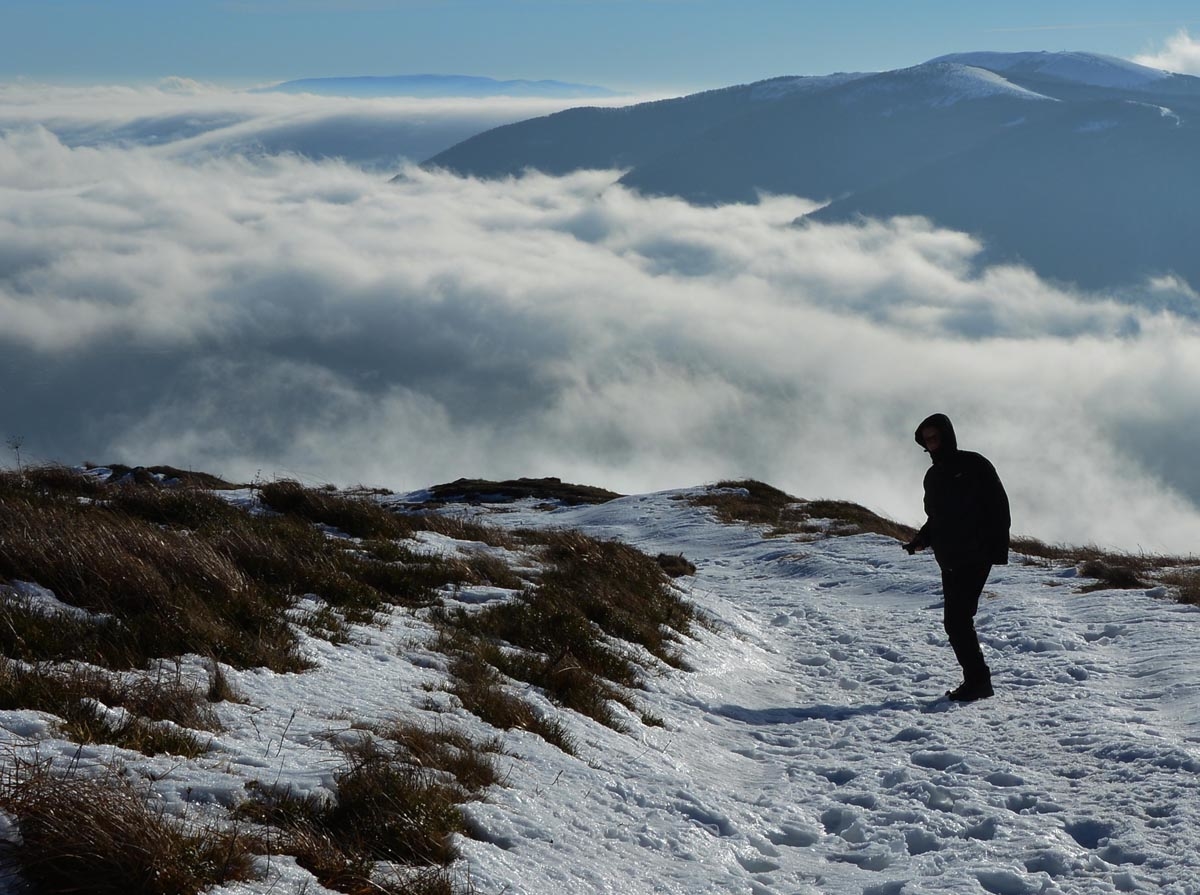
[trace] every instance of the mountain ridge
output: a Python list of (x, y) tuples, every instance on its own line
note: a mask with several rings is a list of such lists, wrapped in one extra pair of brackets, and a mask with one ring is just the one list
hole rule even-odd
[[(558, 175), (585, 168), (617, 169), (618, 183), (644, 195), (678, 197), (700, 205), (756, 202), (762, 194), (799, 195), (828, 205), (813, 215), (818, 222), (912, 214), (981, 237), (992, 262), (1030, 264), (1040, 275), (1092, 289), (1136, 291), (1151, 278), (1173, 275), (1200, 287), (1200, 262), (1181, 236), (1200, 227), (1200, 213), (1185, 202), (1197, 179), (1191, 159), (1200, 157), (1200, 78), (1165, 72), (1095, 53), (964, 53), (888, 72), (778, 78), (618, 109), (575, 108), (479, 134), (424, 161), (424, 166), (479, 177), (516, 176), (528, 168)], [(1080, 246), (1080, 228), (1094, 241)], [(1055, 228), (1028, 225), (1053, 220)]]

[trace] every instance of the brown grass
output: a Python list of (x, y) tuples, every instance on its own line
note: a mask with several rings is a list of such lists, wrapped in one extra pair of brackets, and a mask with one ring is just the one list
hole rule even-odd
[(543, 718), (525, 701), (506, 688), (504, 678), (495, 666), (503, 663), (499, 650), (471, 637), (459, 635), (460, 645), (453, 648), (454, 659), (451, 666), (451, 679), (449, 689), (460, 701), (465, 709), (500, 730), (520, 729), (530, 731), (570, 755), (576, 754), (577, 746), (560, 720)]
[(227, 701), (246, 705), (249, 701), (233, 686), (220, 662), (215, 659), (209, 659), (209, 681), (205, 696), (210, 703), (217, 703)]
[(1178, 568), (1169, 570), (1160, 575), (1159, 580), (1173, 590), (1176, 600), (1181, 603), (1189, 605), (1200, 605), (1200, 568), (1193, 566)]
[(1146, 589), (1152, 586), (1149, 582), (1143, 579), (1132, 565), (1106, 559), (1089, 559), (1079, 564), (1078, 572), (1082, 577), (1097, 579), (1094, 583), (1081, 587), (1081, 593), (1108, 589)]
[(292, 480), (280, 480), (259, 486), (258, 495), (263, 504), (278, 512), (298, 517), (314, 523), (327, 524), (355, 538), (374, 538), (397, 539), (409, 537), (414, 530), (403, 517), (389, 511), (367, 496), (343, 494), (335, 491), (307, 488)]
[(442, 648), (458, 658), (452, 667), (453, 689), (467, 708), (499, 727), (534, 729), (532, 713), (505, 693), (495, 672), (538, 686), (553, 701), (619, 730), (622, 726), (612, 706), (617, 703), (633, 708), (626, 690), (641, 685), (641, 661), (630, 644), (638, 645), (665, 663), (681, 666), (677, 645), (680, 636), (688, 634), (695, 619), (694, 609), (680, 598), (656, 560), (625, 544), (590, 538), (577, 531), (531, 532), (516, 533), (535, 549), (545, 567), (538, 581), (514, 599), (473, 612), (443, 611), (434, 616), (443, 629)]
[(102, 489), (102, 484), (95, 476), (87, 475), (69, 467), (56, 464), (25, 466), (20, 472), (0, 472), (0, 493), (32, 490), (45, 493), (67, 494), (81, 497), (89, 497), (97, 495)]
[(804, 512), (809, 520), (830, 520), (833, 524), (829, 530), (831, 535), (844, 535), (868, 533), (878, 534), (906, 542), (915, 537), (917, 530), (882, 516), (855, 503), (837, 500), (812, 500), (804, 503)]
[(801, 500), (767, 484), (753, 480), (722, 481), (703, 494), (691, 499), (693, 504), (712, 508), (719, 520), (727, 524), (743, 524), (765, 526), (770, 537), (798, 534), (809, 536), (840, 536), (873, 533), (903, 541), (911, 540), (916, 534), (916, 529), (891, 520), (852, 502), (836, 500)]
[(696, 566), (685, 558), (682, 554), (672, 554), (660, 553), (656, 558), (657, 565), (671, 578), (690, 576), (696, 574)]
[[(412, 549), (403, 539), (423, 529), (510, 549), (521, 543), (501, 531), (435, 516), (395, 514), (368, 497), (277, 482), (261, 490), (274, 513), (251, 514), (192, 484), (166, 487), (137, 469), (115, 484), (55, 466), (0, 474), (0, 628), (6, 631), (0, 665), (0, 708), (32, 708), (59, 716), (61, 734), (78, 742), (106, 742), (146, 752), (197, 755), (207, 747), (201, 731), (217, 728), (210, 701), (241, 698), (225, 674), (226, 667), (269, 667), (281, 672), (304, 670), (293, 629), (297, 624), (335, 640), (395, 604), (418, 608), (439, 603), (439, 587), (481, 583), (518, 589), (528, 585), (499, 557), (483, 549), (447, 559)], [(460, 802), (497, 784), (496, 743), (478, 745), (452, 732), (397, 723), (379, 731), (369, 747), (347, 750), (348, 765), (337, 777), (338, 798), (329, 804), (262, 795), (242, 816), (274, 821), (292, 853), (325, 883), (347, 892), (453, 893), (457, 886), (443, 866), (453, 859), (452, 835), (463, 830)], [(165, 838), (183, 829), (146, 806), (143, 795), (125, 789), (106, 801), (87, 780), (50, 792), (54, 776), (42, 774), (6, 788), (0, 806), (18, 818), (29, 847), (22, 862), (41, 891), (108, 891), (103, 862), (131, 867), (157, 853), (193, 865), (191, 878), (162, 873), (164, 891), (186, 892), (205, 887), (210, 861), (201, 837), (173, 847)], [(123, 671), (185, 652), (209, 656), (208, 683), (191, 688), (167, 675), (82, 669), (73, 659)], [(59, 860), (36, 832), (47, 827), (31, 806), (43, 799), (70, 822), (56, 831)], [(5, 581), (36, 581), (73, 609), (63, 610), (21, 596)], [(559, 726), (533, 719), (526, 725), (571, 748)], [(86, 802), (121, 817), (79, 820)], [(103, 839), (75, 827), (114, 830), (129, 843), (125, 854), (118, 838)], [(135, 893), (160, 891), (123, 878), (111, 888)], [(95, 874), (97, 885), (69, 888), (83, 873)], [(380, 874), (379, 860), (397, 863), (395, 871)], [(319, 526), (333, 528), (351, 537), (328, 537)], [(139, 834), (124, 830), (135, 822), (147, 828)], [(151, 836), (161, 840), (151, 850), (141, 847)], [(298, 597), (313, 596), (299, 612)]]
[[(305, 668), (285, 614), (299, 595), (314, 594), (332, 608), (307, 622), (312, 632), (342, 640), (349, 624), (368, 623), (391, 604), (418, 607), (436, 604), (438, 587), (487, 581), (503, 586), (520, 586), (520, 581), (491, 556), (452, 560), (419, 554), (381, 536), (414, 532), (414, 525), (368, 500), (281, 483), (265, 487), (293, 514), (267, 517), (249, 514), (210, 493), (194, 488), (128, 484), (102, 487), (70, 470), (47, 469), (0, 476), (0, 579), (37, 581), (65, 602), (95, 613), (91, 619), (52, 617), (10, 600), (0, 600), (0, 620), (15, 635), (10, 655), (33, 661), (75, 658), (110, 667), (137, 667), (154, 658), (194, 652), (240, 667), (265, 666), (281, 672)], [(370, 547), (324, 535), (310, 520), (314, 515), (376, 536)]]
[(215, 656), (237, 665), (265, 665), (283, 670), (304, 667), (295, 654), (293, 638), (280, 615), (287, 598), (262, 592), (232, 561), (203, 539), (184, 535), (109, 508), (63, 500), (0, 495), (0, 578), (34, 581), (54, 592), (60, 600), (90, 612), (113, 616), (120, 624), (108, 624), (111, 641), (89, 637), (79, 644), (68, 641), (41, 645), (55, 654), (23, 656), (32, 659), (73, 657), (115, 667), (144, 665), (149, 659), (193, 652)]
[(84, 892), (99, 895), (194, 895), (214, 885), (256, 878), (252, 855), (256, 844), (236, 831), (221, 831), (210, 828), (191, 830), (148, 802), (146, 794), (115, 773), (88, 779), (78, 773), (62, 774), (45, 764), (10, 768), (0, 784), (0, 807), (16, 819), (20, 834), (19, 843), (10, 846), (12, 858), (24, 877), (41, 895), (65, 895)]
[[(282, 832), (275, 847), (293, 856), (325, 886), (342, 892), (453, 893), (452, 880), (442, 869), (457, 857), (451, 837), (466, 830), (460, 805), (496, 779), (484, 747), (468, 739), (398, 723), (386, 729), (390, 738), (382, 741), (370, 735), (344, 749), (348, 764), (335, 775), (336, 797), (328, 800), (260, 787), (236, 812), (237, 817), (278, 828)], [(416, 869), (412, 872), (398, 871), (389, 879), (379, 879), (374, 868), (377, 861), (388, 861)], [(463, 786), (459, 774), (472, 784)]]
[(477, 503), (486, 502), (508, 502), (530, 498), (570, 505), (603, 503), (623, 495), (598, 487), (566, 483), (557, 478), (544, 478), (522, 478), (514, 480), (494, 481), (475, 479), (459, 479), (454, 482), (433, 486), (429, 489), (436, 501)]
[[(72, 666), (24, 668), (0, 656), (0, 709), (32, 709), (59, 716), (61, 734), (77, 743), (107, 743), (153, 755), (163, 753), (194, 757), (207, 751), (208, 738), (196, 735), (195, 730), (214, 731), (221, 728), (211, 709), (196, 688), (186, 686), (180, 680), (146, 675), (128, 679), (96, 670)], [(119, 720), (100, 706), (117, 707), (126, 711)]]
[(192, 488), (201, 488), (213, 490), (224, 490), (240, 488), (245, 486), (229, 482), (219, 477), (208, 473), (181, 469), (171, 466), (159, 465), (148, 467), (133, 467), (123, 464), (113, 464), (103, 467), (110, 470), (109, 483), (126, 483), (121, 480), (132, 479), (128, 484), (160, 484), (156, 476), (162, 476), (162, 482), (169, 486), (180, 485)]
[(407, 512), (404, 517), (416, 530), (433, 532), (459, 541), (478, 542), (493, 547), (509, 549), (516, 549), (520, 546), (519, 542), (506, 530), (472, 521), (425, 510), (427, 511)]
[(448, 864), (457, 856), (450, 834), (464, 832), (465, 826), (458, 804), (464, 799), (457, 788), (441, 782), (424, 769), (409, 764), (382, 750), (360, 749), (353, 755), (349, 768), (337, 776), (337, 800), (325, 818), (328, 826), (341, 840), (354, 843), (355, 850), (362, 850), (377, 859), (415, 865)]
[(776, 488), (755, 480), (722, 481), (702, 494), (691, 499), (693, 504), (712, 508), (719, 520), (727, 524), (739, 523), (770, 526), (778, 528), (800, 521), (803, 517), (792, 510), (799, 500)]
[(374, 729), (377, 735), (394, 744), (399, 755), (412, 766), (445, 772), (466, 792), (476, 794), (502, 781), (493, 756), (504, 753), (499, 739), (477, 742), (465, 734), (442, 727), (428, 727), (408, 721), (398, 721)]
[(1135, 554), (1108, 550), (1095, 546), (1050, 545), (1030, 537), (1016, 537), (1011, 540), (1011, 551), (1025, 557), (1027, 562), (1043, 562), (1061, 565), (1075, 565), (1081, 578), (1089, 578), (1095, 581), (1079, 588), (1080, 593), (1112, 589), (1148, 589), (1160, 584), (1171, 590), (1178, 602), (1188, 603), (1200, 600), (1200, 572), (1194, 559), (1166, 555), (1141, 553)]

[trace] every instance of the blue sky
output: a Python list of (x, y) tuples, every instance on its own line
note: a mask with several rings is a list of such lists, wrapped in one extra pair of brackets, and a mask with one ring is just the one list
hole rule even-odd
[(422, 73), (455, 73), (507, 78), (553, 78), (627, 89), (691, 89), (745, 82), (782, 74), (820, 74), (841, 70), (882, 70), (910, 65), (944, 53), (975, 50), (1089, 50), (1128, 58), (1157, 51), (1180, 30), (1200, 31), (1200, 11), (1193, 0), (1067, 0), (1015, 0), (986, 4), (941, 0), (410, 0), (0, 0), (0, 80), (26, 79), (54, 83), (151, 83), (171, 75), (235, 86), (304, 77)]

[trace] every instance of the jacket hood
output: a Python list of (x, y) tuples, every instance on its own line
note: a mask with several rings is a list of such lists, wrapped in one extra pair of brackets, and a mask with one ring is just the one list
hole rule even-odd
[(935, 413), (924, 419), (915, 430), (914, 437), (917, 444), (924, 449), (924, 443), (920, 434), (926, 427), (937, 427), (942, 433), (942, 443), (941, 452), (953, 451), (957, 450), (957, 441), (953, 426), (950, 420), (945, 414)]

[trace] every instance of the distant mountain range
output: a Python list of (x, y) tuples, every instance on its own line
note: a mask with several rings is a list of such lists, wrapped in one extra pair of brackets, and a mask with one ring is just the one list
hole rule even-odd
[(810, 217), (819, 221), (847, 221), (862, 216), (925, 215), (939, 224), (981, 236), (987, 247), (984, 261), (1017, 261), (1029, 264), (1042, 275), (1092, 288), (1121, 288), (1172, 272), (1200, 290), (1200, 189), (1200, 78), (1177, 75), (1094, 53), (960, 53), (897, 71), (780, 78), (624, 108), (578, 108), (497, 128), (468, 139), (428, 159), (424, 165), (469, 175), (497, 178), (531, 168), (558, 174), (584, 168), (623, 169), (622, 184), (646, 194), (678, 196), (702, 204), (755, 201), (763, 193), (792, 194), (829, 202)]
[(459, 75), (415, 74), (414, 75), (312, 78), (289, 81), (261, 89), (257, 92), (299, 93), (367, 98), (374, 97), (484, 97), (497, 96), (563, 98), (595, 98), (615, 96), (615, 92), (602, 87), (549, 80), (496, 80), (491, 78)]

